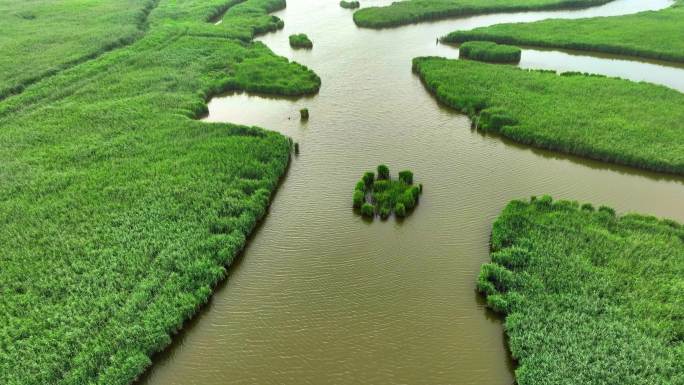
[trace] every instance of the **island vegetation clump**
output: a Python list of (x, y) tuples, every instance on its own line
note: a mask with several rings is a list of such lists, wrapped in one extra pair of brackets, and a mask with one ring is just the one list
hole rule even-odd
[(592, 205), (566, 201), (553, 202), (549, 196), (529, 201), (512, 201), (493, 224), (491, 262), (482, 266), (477, 285), (478, 290), (485, 295), (490, 308), (505, 315), (505, 327), (511, 353), (518, 364), (516, 371), (517, 383), (534, 385), (549, 384), (680, 384), (684, 370), (684, 296), (684, 226), (673, 221), (633, 214), (617, 216), (614, 210), (604, 206), (595, 211)]
[(347, 1), (343, 0), (339, 3), (342, 8), (349, 9), (356, 9), (360, 7), (360, 2), (358, 1)]
[(580, 8), (604, 4), (612, 0), (517, 0), (513, 1), (505, 0), (406, 0), (394, 2), (388, 6), (370, 7), (364, 8), (354, 13), (354, 21), (358, 26), (368, 28), (383, 28), (399, 26), (417, 22), (498, 12), (518, 12), (529, 11)]
[(413, 173), (407, 170), (399, 172), (397, 179), (392, 179), (389, 168), (385, 165), (379, 165), (377, 168), (377, 175), (371, 171), (366, 172), (363, 176), (361, 180), (357, 182), (353, 195), (353, 207), (360, 210), (361, 214), (366, 217), (373, 218), (376, 214), (385, 219), (390, 216), (393, 211), (399, 217), (405, 217), (417, 205), (419, 197), (422, 192), (422, 185), (414, 185)]
[(478, 130), (495, 132), (522, 143), (599, 160), (669, 173), (684, 174), (684, 108), (684, 94), (665, 87), (646, 83), (637, 83), (621, 79), (572, 73), (560, 75), (553, 71), (537, 71), (472, 61), (427, 57), (414, 59), (414, 70), (422, 79), (424, 84), (443, 103), (469, 115)]
[[(151, 356), (170, 344), (170, 337), (207, 301), (217, 283), (226, 276), (226, 268), (241, 251), (251, 231), (265, 213), (271, 197), (287, 167), (291, 151), (290, 141), (282, 135), (254, 127), (198, 121), (212, 96), (225, 91), (256, 91), (282, 95), (315, 94), (321, 81), (310, 69), (276, 55), (263, 44), (250, 40), (257, 32), (279, 28), (280, 23), (267, 13), (285, 7), (285, 0), (250, 0), (233, 3), (227, 10), (223, 0), (160, 1), (148, 16), (146, 26), (134, 42), (49, 76), (0, 102), (0, 156), (3, 178), (0, 188), (2, 263), (0, 270), (0, 384), (42, 385), (47, 384), (130, 384), (151, 362)], [(52, 40), (50, 18), (37, 11), (32, 38)], [(222, 6), (224, 23), (216, 26), (206, 21)], [(71, 12), (98, 2), (59, 2), (50, 3), (75, 5)], [(110, 10), (118, 9), (116, 2), (106, 1)]]
[(463, 59), (467, 59), (495, 63), (518, 63), (521, 58), (521, 49), (515, 46), (497, 44), (493, 42), (477, 41), (471, 41), (463, 44), (459, 47), (459, 57)]
[(531, 23), (506, 23), (464, 31), (453, 32), (442, 38), (444, 42), (460, 43), (468, 41), (483, 40), (509, 44), (591, 51), (679, 62), (684, 62), (684, 39), (671, 39), (667, 36), (684, 36), (684, 0), (677, 0), (672, 7), (657, 11), (650, 11), (629, 15), (570, 20), (560, 19), (545, 20)]
[(308, 49), (313, 48), (313, 43), (306, 34), (302, 33), (298, 34), (294, 34), (289, 36), (289, 42), (291, 47), (296, 48), (304, 48)]

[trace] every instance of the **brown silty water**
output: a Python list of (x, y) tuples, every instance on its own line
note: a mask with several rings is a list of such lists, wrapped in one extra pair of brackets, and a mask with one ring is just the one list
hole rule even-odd
[[(358, 29), (353, 23), (350, 11), (340, 8), (335, 1), (289, 0), (287, 9), (275, 14), (285, 21), (285, 30), (259, 38), (277, 53), (309, 66), (321, 76), (324, 85), (315, 97), (293, 100), (233, 94), (210, 101), (208, 121), (223, 121), (261, 126), (291, 136), (301, 146), (262, 226), (257, 230), (245, 252), (207, 306), (176, 339), (172, 347), (158, 357), (141, 384), (260, 384), (510, 384), (515, 381), (500, 319), (489, 313), (475, 292), (475, 281), (481, 264), (487, 261), (491, 223), (509, 200), (541, 194), (611, 206), (622, 212), (640, 212), (684, 220), (684, 179), (545, 152), (472, 131), (468, 118), (437, 104), (410, 69), (412, 57), (431, 55), (458, 57), (456, 48), (437, 44), (435, 39), (451, 31), (504, 22), (622, 14), (667, 7), (671, 1), (622, 0), (587, 10), (492, 15), (421, 24), (386, 30)], [(366, 222), (351, 210), (351, 192), (360, 175), (384, 162), (395, 173), (409, 167), (425, 188), (418, 208), (408, 219)], [(592, 72), (654, 82), (684, 91), (684, 69), (665, 65), (555, 51), (524, 50), (521, 66)], [(288, 34), (306, 32), (314, 42), (313, 51), (292, 51), (287, 42)], [(308, 122), (300, 122), (298, 110), (307, 106), (312, 114)]]

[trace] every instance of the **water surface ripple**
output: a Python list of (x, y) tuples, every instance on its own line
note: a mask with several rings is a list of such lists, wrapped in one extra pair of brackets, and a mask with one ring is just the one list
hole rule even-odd
[[(276, 52), (313, 68), (324, 80), (320, 95), (295, 101), (238, 94), (212, 99), (207, 121), (226, 121), (260, 126), (287, 134), (301, 143), (301, 154), (296, 158), (274, 200), (268, 216), (209, 304), (162, 355), (141, 382), (149, 385), (288, 384), (512, 384), (514, 379), (500, 320), (488, 313), (475, 292), (474, 282), (481, 264), (488, 260), (488, 242), (492, 221), (509, 200), (543, 194), (613, 206), (621, 212), (635, 211), (684, 220), (682, 179), (584, 160), (520, 146), (496, 136), (487, 136), (471, 131), (469, 119), (438, 105), (411, 71), (411, 58), (426, 55), (457, 57), (456, 48), (436, 44), (436, 38), (454, 30), (506, 22), (621, 14), (666, 7), (671, 1), (620, 0), (588, 10), (488, 15), (377, 31), (355, 28), (349, 11), (339, 7), (336, 1), (289, 0), (287, 9), (276, 14), (285, 20), (285, 30), (260, 38)], [(410, 167), (425, 188), (418, 210), (408, 219), (366, 222), (351, 211), (351, 191), (362, 173), (386, 162), (394, 172)], [(684, 70), (678, 67), (553, 51), (525, 50), (521, 66), (593, 72), (658, 83), (684, 91)], [(292, 51), (287, 44), (288, 34), (306, 32), (315, 43), (312, 51)], [(312, 117), (306, 124), (298, 120), (298, 108), (309, 107)], [(364, 6), (380, 2), (364, 1)]]

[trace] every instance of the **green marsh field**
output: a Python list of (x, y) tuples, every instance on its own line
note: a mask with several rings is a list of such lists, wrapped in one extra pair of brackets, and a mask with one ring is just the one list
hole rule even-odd
[(436, 20), (454, 17), (470, 16), (490, 13), (515, 12), (580, 8), (605, 4), (611, 0), (521, 0), (517, 1), (497, 0), (405, 0), (394, 2), (390, 5), (378, 7), (370, 7), (359, 10), (354, 15), (354, 21), (358, 26), (366, 28), (383, 28), (392, 27), (424, 21)]
[(517, 361), (516, 377), (519, 384), (646, 384), (681, 384), (684, 380), (684, 300), (681, 290), (684, 284), (684, 227), (677, 222), (633, 214), (617, 217), (613, 209), (566, 201), (553, 202), (549, 196), (527, 201), (512, 201), (492, 226), (492, 263), (483, 265), (477, 288), (487, 296), (488, 306), (507, 315), (505, 325), (512, 355)]
[(632, 15), (572, 20), (548, 20), (531, 23), (502, 24), (466, 31), (459, 31), (448, 34), (443, 40), (447, 42), (462, 42), (474, 40), (485, 40), (503, 43), (542, 47), (572, 49), (678, 62), (684, 62), (684, 40), (670, 37), (684, 35), (684, 25), (681, 21), (684, 16), (684, 1), (677, 0), (672, 7), (664, 10), (644, 12)]
[[(684, 226), (684, 125), (682, 84), (681, 0), (431, 0), (336, 2), (301, 0), (38, 0), (27, 2), (0, 0), (0, 246), (0, 385), (56, 385), (395, 384), (684, 384)], [(297, 35), (309, 47), (297, 50)]]

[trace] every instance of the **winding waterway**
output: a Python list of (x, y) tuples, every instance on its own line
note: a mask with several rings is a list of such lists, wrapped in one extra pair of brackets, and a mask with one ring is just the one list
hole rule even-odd
[[(517, 145), (506, 140), (471, 131), (469, 119), (437, 104), (410, 69), (412, 57), (431, 55), (458, 57), (457, 48), (436, 44), (435, 39), (451, 31), (504, 22), (619, 14), (667, 7), (671, 1), (622, 0), (587, 10), (492, 15), (420, 24), (380, 31), (355, 28), (350, 11), (340, 8), (335, 1), (288, 0), (288, 9), (275, 13), (285, 21), (285, 30), (259, 38), (276, 52), (311, 67), (324, 81), (319, 95), (306, 99), (288, 100), (238, 94), (212, 99), (206, 121), (226, 121), (260, 126), (287, 134), (301, 144), (301, 154), (294, 159), (267, 217), (206, 308), (175, 339), (174, 345), (160, 356), (141, 382), (148, 385), (279, 384), (513, 384), (513, 365), (506, 349), (501, 321), (488, 312), (476, 294), (474, 284), (480, 265), (488, 260), (488, 242), (492, 221), (509, 200), (543, 194), (612, 206), (622, 212), (633, 211), (684, 220), (684, 179), (570, 157)], [(365, 221), (351, 211), (351, 191), (362, 173), (384, 162), (395, 172), (409, 167), (426, 187), (417, 210), (407, 220)], [(684, 68), (556, 51), (524, 50), (521, 66), (592, 72), (657, 83), (684, 91)], [(312, 51), (292, 51), (287, 44), (288, 34), (306, 32), (315, 43)], [(308, 123), (299, 122), (298, 109), (307, 106), (312, 114)]]

